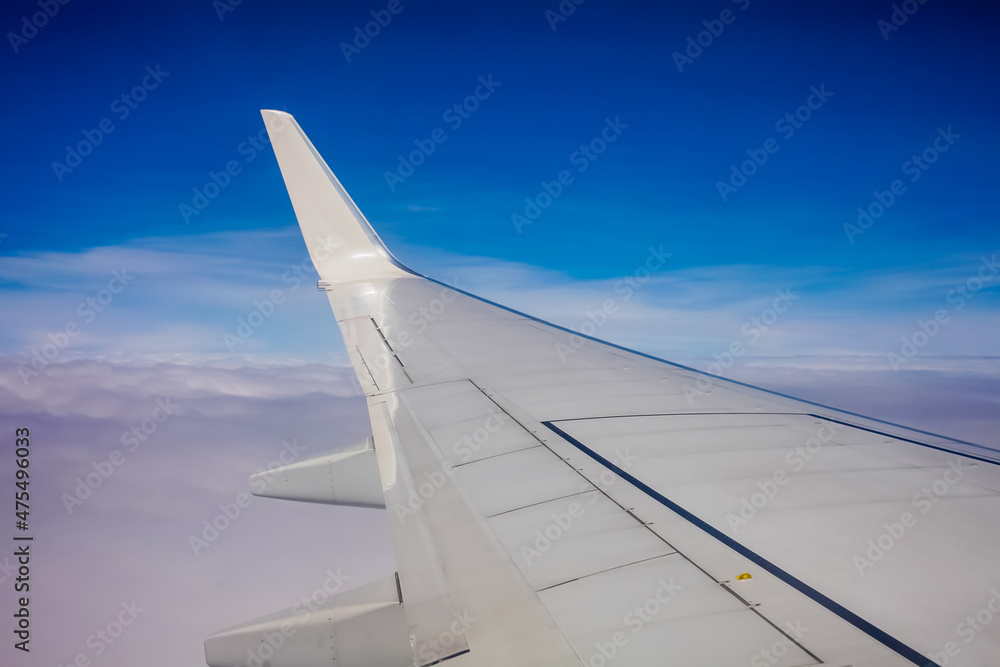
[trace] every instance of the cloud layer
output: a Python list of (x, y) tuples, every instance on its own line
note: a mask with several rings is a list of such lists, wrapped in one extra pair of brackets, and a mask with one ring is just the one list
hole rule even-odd
[[(316, 365), (233, 369), (177, 364), (133, 365), (94, 361), (71, 361), (55, 365), (25, 389), (12, 362), (0, 363), (0, 419), (4, 434), (26, 426), (32, 433), (31, 532), (34, 536), (31, 585), (33, 622), (32, 664), (68, 665), (80, 652), (101, 665), (203, 664), (202, 638), (225, 627), (291, 605), (324, 584), (329, 569), (347, 576), (346, 588), (393, 570), (391, 548), (382, 512), (254, 498), (235, 518), (220, 518), (248, 489), (247, 478), (282, 457), (301, 460), (354, 445), (370, 434), (367, 411), (348, 369)], [(145, 610), (98, 661), (99, 639), (87, 638), (116, 618), (121, 604), (134, 602)], [(19, 664), (8, 641), (3, 646), (4, 664)], [(205, 521), (226, 527), (213, 539)]]
[[(79, 652), (95, 659), (100, 642), (88, 639), (133, 601), (145, 610), (99, 661), (110, 667), (150, 660), (163, 664), (202, 664), (201, 639), (223, 627), (296, 603), (339, 569), (351, 586), (392, 570), (391, 548), (382, 512), (255, 499), (229, 522), (219, 518), (247, 488), (247, 477), (283, 455), (314, 456), (351, 446), (370, 434), (367, 412), (325, 298), (312, 287), (315, 280), (295, 229), (151, 239), (74, 253), (29, 253), (7, 258), (1, 266), (0, 420), (4, 434), (27, 425), (33, 436), (32, 521), (36, 533), (33, 590), (38, 664), (69, 664)], [(1000, 318), (995, 286), (988, 280), (958, 307), (948, 294), (977, 274), (982, 257), (955, 257), (937, 264), (890, 271), (849, 272), (833, 267), (722, 266), (674, 270), (670, 260), (649, 272), (650, 248), (638, 248), (633, 265), (605, 278), (582, 281), (550, 270), (491, 259), (416, 252), (402, 259), (446, 282), (575, 330), (593, 325), (597, 337), (707, 370), (738, 342), (743, 350), (722, 370), (723, 375), (816, 401), (995, 447), (1000, 423), (1000, 357), (995, 334)], [(276, 293), (282, 297), (250, 337), (229, 347), (224, 335)], [(927, 338), (894, 371), (890, 356), (922, 330)], [(942, 308), (949, 317), (930, 335), (926, 326)], [(230, 524), (210, 541), (206, 521)], [(58, 346), (71, 321), (80, 332)]]

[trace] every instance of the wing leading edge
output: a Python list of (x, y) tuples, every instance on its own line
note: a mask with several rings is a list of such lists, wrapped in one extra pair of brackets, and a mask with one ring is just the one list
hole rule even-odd
[[(368, 401), (379, 474), (396, 551), (400, 605), (413, 665), (488, 665), (811, 665), (986, 665), (1000, 650), (1000, 624), (981, 627), (967, 643), (961, 624), (997, 599), (1000, 538), (995, 530), (1000, 512), (1000, 471), (996, 451), (760, 390), (579, 335), (416, 275), (394, 259), (291, 116), (282, 112), (262, 111), (299, 223)], [(559, 354), (572, 339), (573, 355)]]

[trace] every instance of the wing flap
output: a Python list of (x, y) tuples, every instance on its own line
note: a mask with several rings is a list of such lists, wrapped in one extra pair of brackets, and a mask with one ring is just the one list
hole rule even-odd
[[(991, 603), (992, 574), (1000, 557), (1000, 538), (982, 533), (1000, 517), (1000, 454), (985, 448), (827, 408), (695, 371), (568, 331), (408, 272), (394, 261), (296, 124), (293, 132), (275, 136), (275, 149), (305, 237), (368, 398), (379, 466), (395, 542), (407, 623), (417, 667), (448, 658), (456, 665), (592, 665), (610, 636), (618, 664), (736, 664), (775, 656), (785, 664), (932, 664), (964, 618)], [(662, 603), (663, 613), (624, 647), (614, 643), (627, 605), (650, 599), (673, 574), (693, 596)], [(912, 528), (894, 537), (896, 515), (917, 509), (917, 498), (948, 472), (952, 458), (968, 467)], [(796, 492), (775, 478), (789, 462), (787, 451), (810, 447), (818, 424), (835, 433), (799, 478)], [(1000, 624), (993, 624), (960, 650), (967, 665), (982, 664), (1000, 649)], [(569, 525), (536, 562), (522, 548), (554, 522)], [(876, 568), (850, 574), (868, 540), (881, 550)], [(595, 501), (588, 520), (565, 524), (573, 498)], [(745, 498), (755, 512), (752, 524), (727, 533)], [(471, 448), (489, 418), (500, 421), (486, 446)], [(382, 353), (393, 364), (372, 372), (367, 358)], [(889, 526), (890, 542), (883, 548), (879, 523)], [(641, 450), (642, 466), (629, 462)]]

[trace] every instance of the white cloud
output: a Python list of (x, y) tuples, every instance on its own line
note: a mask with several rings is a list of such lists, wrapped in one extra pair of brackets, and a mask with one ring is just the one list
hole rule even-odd
[[(54, 365), (27, 389), (21, 382), (13, 362), (0, 362), (0, 428), (11, 435), (15, 427), (30, 427), (32, 440), (31, 514), (35, 553), (32, 563), (33, 664), (70, 664), (78, 652), (94, 657), (84, 640), (114, 618), (120, 602), (134, 600), (146, 610), (99, 661), (109, 667), (147, 662), (152, 654), (157, 664), (203, 664), (202, 639), (226, 626), (291, 605), (322, 584), (327, 568), (342, 568), (353, 586), (394, 569), (382, 512), (256, 499), (196, 558), (188, 541), (220, 512), (220, 507), (248, 490), (247, 478), (278, 456), (287, 440), (307, 449), (299, 457), (316, 456), (360, 442), (370, 431), (364, 399), (357, 394), (350, 369), (315, 365), (230, 368), (164, 363), (152, 365), (116, 364), (103, 361), (75, 361)], [(70, 515), (63, 500), (115, 450), (121, 451), (125, 459)], [(158, 399), (178, 407), (132, 452), (121, 442), (122, 434), (152, 415)], [(0, 652), (4, 664), (19, 664), (8, 642)]]
[[(279, 454), (283, 441), (295, 439), (311, 457), (356, 443), (371, 433), (366, 411), (324, 295), (313, 288), (313, 279), (282, 280), (306, 255), (292, 230), (150, 239), (77, 253), (32, 253), (9, 258), (0, 267), (0, 279), (10, 284), (0, 297), (0, 428), (30, 427), (36, 442), (33, 483), (37, 496), (39, 558), (38, 663), (66, 664), (86, 648), (84, 639), (112, 616), (120, 602), (135, 599), (148, 610), (102, 663), (111, 667), (139, 662), (154, 653), (162, 663), (202, 664), (201, 639), (222, 627), (287, 606), (319, 585), (327, 568), (341, 567), (358, 584), (393, 567), (384, 518), (379, 512), (257, 500), (198, 558), (187, 540), (247, 487), (245, 479)], [(616, 279), (636, 273), (628, 266), (615, 278), (583, 280), (541, 268), (495, 260), (429, 253), (416, 259), (436, 278), (574, 330), (612, 298), (617, 309), (596, 336), (701, 369), (736, 340), (746, 344), (746, 352), (728, 372), (730, 377), (831, 405), (995, 446), (1000, 419), (1000, 356), (995, 335), (1000, 319), (995, 295), (979, 292), (899, 374), (889, 371), (886, 354), (945, 302), (947, 291), (974, 270), (976, 257), (896, 272), (738, 266), (676, 269), (668, 263), (628, 298), (615, 290)], [(106, 286), (112, 271), (124, 268), (137, 276), (44, 371), (24, 382), (19, 371), (48, 336), (80, 318), (76, 305)], [(122, 444), (123, 433), (152, 415), (159, 399), (180, 406), (82, 505), (69, 514), (62, 498)], [(287, 299), (252, 337), (230, 352), (221, 337), (275, 288)], [(772, 305), (776, 290), (790, 287), (800, 297), (754, 344), (747, 340), (740, 327)]]

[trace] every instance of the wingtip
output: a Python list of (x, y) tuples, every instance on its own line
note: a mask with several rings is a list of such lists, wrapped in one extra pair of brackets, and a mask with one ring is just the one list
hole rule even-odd
[(333, 283), (376, 277), (409, 275), (413, 273), (393, 258), (367, 220), (290, 113), (262, 108), (261, 114), (313, 262), (322, 281)]

